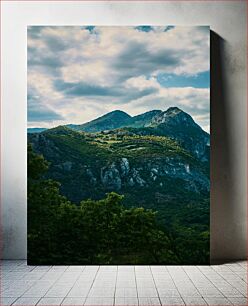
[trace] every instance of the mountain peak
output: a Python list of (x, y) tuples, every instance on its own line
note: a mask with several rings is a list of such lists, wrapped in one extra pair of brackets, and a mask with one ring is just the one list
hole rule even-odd
[(104, 115), (116, 114), (120, 114), (130, 117), (132, 116), (129, 115), (125, 112), (121, 110), (116, 110), (112, 111)]
[(157, 115), (153, 118), (151, 122), (151, 126), (162, 124), (165, 124), (170, 126), (174, 126), (178, 125), (183, 126), (187, 126), (191, 125), (192, 126), (196, 125), (196, 124), (191, 116), (182, 110), (177, 107), (170, 107), (165, 111)]
[(132, 117), (125, 112), (120, 110), (114, 110), (104, 115), (82, 125), (78, 126), (78, 129), (81, 130), (88, 132), (97, 132), (105, 130), (109, 130), (114, 129), (126, 124), (130, 119)]
[(92, 122), (96, 120), (107, 118), (111, 118), (122, 119), (131, 118), (131, 116), (125, 112), (120, 110), (116, 110), (112, 111), (108, 113), (107, 113), (100, 117), (96, 119), (91, 121)]
[(164, 112), (167, 113), (172, 113), (176, 114), (182, 112), (183, 112), (180, 108), (176, 107), (170, 107)]
[(42, 134), (47, 134), (45, 133), (54, 134), (58, 134), (56, 135), (63, 134), (61, 135), (75, 133), (75, 131), (69, 127), (63, 125), (59, 125), (59, 126), (52, 128), (42, 131)]

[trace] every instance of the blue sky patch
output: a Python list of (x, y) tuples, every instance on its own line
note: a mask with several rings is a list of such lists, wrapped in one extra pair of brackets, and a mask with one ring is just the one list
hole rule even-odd
[(138, 26), (134, 28), (138, 30), (140, 31), (147, 32), (153, 31), (152, 30), (154, 29), (150, 26), (145, 25), (141, 26)]
[(210, 86), (210, 72), (208, 71), (204, 71), (206, 72), (199, 73), (195, 75), (191, 76), (185, 75), (168, 74), (164, 73), (157, 76), (157, 79), (158, 83), (165, 87), (169, 88), (170, 87), (186, 87), (205, 88), (209, 88)]

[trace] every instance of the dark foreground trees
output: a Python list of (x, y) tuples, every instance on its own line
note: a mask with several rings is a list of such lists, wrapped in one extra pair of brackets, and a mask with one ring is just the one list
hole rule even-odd
[(59, 183), (52, 180), (47, 180), (44, 176), (49, 166), (48, 162), (40, 155), (35, 154), (28, 145), (28, 264), (35, 264), (197, 264), (205, 264), (209, 262), (209, 253), (208, 206), (204, 203), (197, 203), (191, 206), (176, 203), (160, 208), (158, 214), (152, 210), (139, 207), (127, 208), (121, 204), (124, 197), (113, 192), (106, 195), (104, 199), (96, 201), (91, 199), (82, 201), (79, 205), (75, 205), (59, 193)]
[(156, 212), (142, 208), (125, 208), (121, 203), (123, 197), (113, 192), (108, 194), (104, 199), (97, 201), (90, 200), (82, 201), (80, 205), (74, 205), (59, 193), (59, 184), (51, 180), (44, 180), (43, 175), (48, 168), (48, 164), (43, 157), (35, 154), (29, 145), (28, 150), (28, 264), (35, 264), (142, 264), (177, 263), (177, 256), (171, 251), (170, 240), (156, 222)]

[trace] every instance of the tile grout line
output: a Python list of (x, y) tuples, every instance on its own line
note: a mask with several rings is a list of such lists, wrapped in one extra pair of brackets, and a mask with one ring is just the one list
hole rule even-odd
[[(220, 272), (216, 271), (215, 271), (217, 274), (221, 276), (221, 278), (225, 280), (225, 282), (227, 282), (231, 287), (235, 289), (241, 293), (243, 297), (247, 297), (239, 290), (239, 288), (234, 287), (229, 281), (222, 276)], [(244, 280), (240, 278), (242, 281)], [(246, 286), (247, 288), (247, 283)], [(233, 298), (232, 296), (231, 298)]]
[[(100, 266), (98, 266), (98, 268), (96, 272), (93, 280), (89, 290), (87, 294), (85, 299), (84, 304), (84, 306), (86, 302), (88, 297), (89, 297), (89, 294), (93, 286), (96, 279), (98, 273), (100, 269)], [(85, 267), (86, 269), (86, 266)]]
[[(39, 300), (36, 305), (37, 305), (42, 298), (45, 297), (46, 294), (56, 282), (56, 281), (52, 284), (51, 285), (44, 294)], [(23, 297), (24, 294), (33, 287), (37, 282), (36, 280), (35, 283), (33, 285), (33, 286), (32, 286), (21, 295), (20, 297)], [(48, 271), (45, 272), (43, 276), (42, 274), (42, 278), (47, 272), (49, 272), (53, 266), (51, 266)], [(38, 281), (42, 279), (40, 277), (40, 279)], [(38, 267), (37, 265), (36, 267)]]
[(233, 271), (242, 281), (247, 282), (247, 274), (248, 272), (246, 268), (246, 276), (244, 280), (238, 273), (240, 272)]
[(113, 305), (115, 305), (116, 290), (117, 288), (117, 280), (119, 271), (119, 267), (117, 264), (117, 270), (116, 274), (115, 283), (114, 296)]
[(162, 305), (162, 304), (159, 294), (156, 283), (155, 282), (153, 272), (151, 268), (151, 266), (149, 266), (152, 277), (154, 284), (158, 297), (160, 305)]
[[(68, 296), (68, 295), (71, 291), (73, 287), (77, 281), (80, 277), (81, 275), (84, 271), (86, 266), (84, 266), (82, 271), (80, 272), (78, 276), (74, 282), (72, 286), (65, 296), (62, 300), (60, 304), (61, 305), (62, 305), (64, 301)], [(68, 268), (66, 269), (69, 269), (69, 265)]]
[[(21, 295), (10, 305), (14, 305), (15, 302), (20, 298), (36, 298), (34, 297), (23, 297), (24, 294), (34, 286), (37, 282), (38, 281), (42, 279), (40, 278), (41, 279), (36, 280), (33, 285), (32, 285)], [(42, 295), (44, 296), (38, 297), (38, 300), (36, 304), (34, 305), (38, 305), (38, 304), (45, 295)], [(43, 277), (46, 273), (50, 271), (50, 269), (54, 266), (50, 266), (50, 268), (40, 277)], [(32, 270), (28, 271), (27, 274), (30, 273), (30, 272), (35, 270), (38, 266), (35, 266)], [(53, 283), (46, 292), (45, 294), (49, 291), (54, 284), (55, 283)]]
[[(13, 301), (14, 302), (9, 305), (12, 305), (20, 298), (18, 297)], [(2, 298), (2, 297), (1, 296), (1, 298)]]
[(181, 293), (176, 285), (176, 284), (171, 274), (169, 269), (168, 268), (168, 272), (175, 286), (175, 287), (177, 290), (180, 296), (180, 297), (182, 300), (184, 304), (185, 305), (186, 305), (182, 296)]
[[(205, 271), (201, 271), (197, 265), (196, 267), (204, 276), (205, 277), (209, 280), (212, 285), (219, 291), (222, 296), (223, 297), (227, 299), (227, 297), (225, 297), (222, 293), (211, 280), (212, 279), (209, 279), (205, 273), (203, 272)], [(205, 297), (203, 297), (204, 301), (208, 304), (206, 305), (212, 306), (210, 305), (209, 304), (206, 300)], [(214, 270), (211, 266), (209, 267), (213, 270)]]
[[(34, 305), (38, 305), (38, 303), (42, 300), (40, 299), (45, 298), (45, 296), (47, 293), (57, 281), (57, 279), (48, 289), (44, 294), (43, 296), (37, 298), (39, 298), (39, 299), (37, 303)], [(42, 279), (41, 278), (38, 280), (36, 280), (34, 284), (33, 285), (33, 286), (29, 287), (29, 289), (24, 292), (19, 298), (32, 298), (30, 297), (23, 297), (24, 294), (36, 284), (37, 282), (38, 281)], [(42, 276), (42, 277), (48, 272), (52, 269), (53, 266), (51, 266)], [(35, 268), (30, 271), (30, 272), (34, 270), (37, 266), (38, 267), (37, 265)]]
[(135, 280), (136, 292), (138, 304), (139, 306), (139, 302), (138, 289), (137, 283), (136, 270), (136, 266), (134, 266), (134, 274)]
[[(196, 286), (192, 280), (187, 272), (184, 268), (183, 266), (182, 268), (183, 270), (186, 274), (193, 285), (197, 291), (200, 295), (203, 300), (208, 304), (206, 300), (204, 298), (201, 293)], [(185, 303), (186, 305), (186, 302)]]
[(41, 296), (38, 301), (35, 305), (35, 306), (38, 305), (42, 298)]
[[(18, 298), (18, 299), (23, 297), (24, 294), (29, 290), (36, 284), (37, 280), (35, 281), (34, 282), (34, 283), (23, 292)], [(30, 272), (36, 268), (38, 266), (34, 266), (36, 267), (30, 271)], [(13, 304), (14, 303), (10, 304), (13, 305)], [(29, 273), (28, 271), (27, 274)]]

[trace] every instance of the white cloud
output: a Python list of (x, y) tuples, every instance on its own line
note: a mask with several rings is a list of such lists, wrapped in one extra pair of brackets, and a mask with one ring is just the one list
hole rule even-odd
[[(203, 89), (190, 87), (180, 88), (163, 88), (156, 80), (157, 74), (164, 72), (179, 75), (192, 75), (209, 70), (209, 32), (200, 27), (176, 27), (168, 31), (164, 32), (165, 27), (156, 27), (150, 32), (143, 32), (131, 27), (96, 27), (92, 32), (83, 27), (30, 27), (28, 31), (28, 88), (41, 98), (38, 100), (48, 108), (64, 118), (64, 123), (82, 123), (104, 113), (118, 108), (133, 115), (153, 109), (165, 109), (171, 106), (177, 106), (192, 114), (197, 122), (206, 127), (209, 120), (209, 89)], [(104, 95), (90, 96), (79, 90), (75, 91), (73, 96), (69, 96), (62, 86), (67, 86), (71, 83), (77, 90), (83, 83), (91, 86), (100, 87)], [(59, 81), (61, 85), (59, 90), (54, 84)], [(56, 125), (57, 120), (51, 121), (51, 125)], [(107, 94), (112, 90), (114, 94)]]

